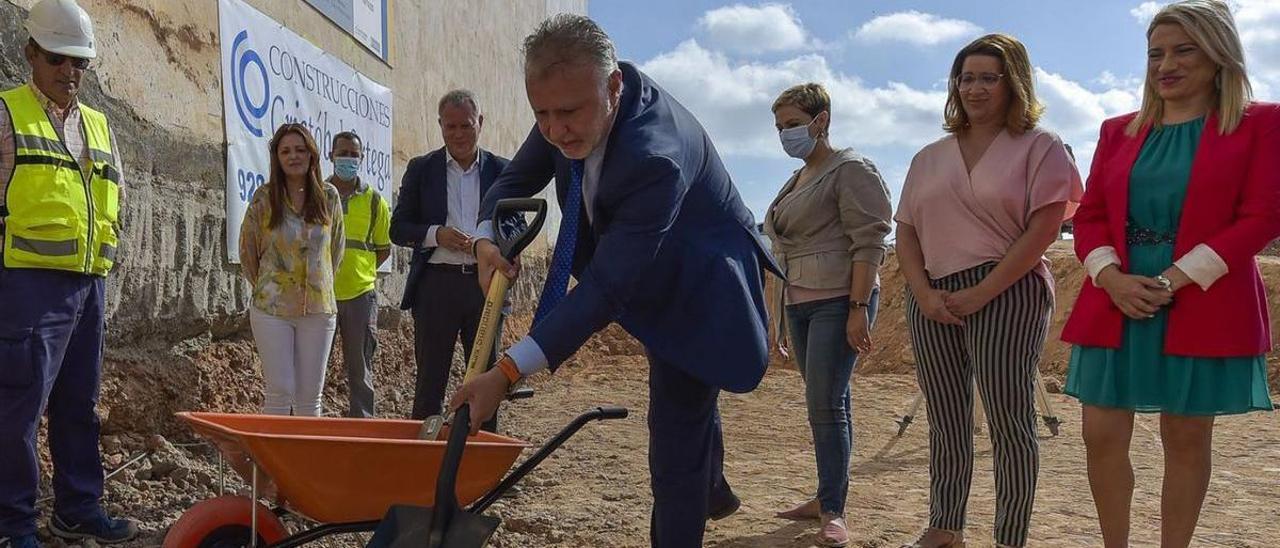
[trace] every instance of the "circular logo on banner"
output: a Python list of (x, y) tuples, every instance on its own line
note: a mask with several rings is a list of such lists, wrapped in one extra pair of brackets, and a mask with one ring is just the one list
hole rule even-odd
[[(247, 44), (248, 36), (247, 30), (242, 30), (234, 39), (231, 52), (231, 81), (233, 98), (240, 118), (246, 129), (256, 137), (263, 137), (261, 125), (263, 118), (267, 112), (270, 97), (267, 70), (258, 53)], [(255, 67), (261, 82), (260, 100), (255, 102), (246, 83), (246, 75), (251, 75), (250, 66)]]

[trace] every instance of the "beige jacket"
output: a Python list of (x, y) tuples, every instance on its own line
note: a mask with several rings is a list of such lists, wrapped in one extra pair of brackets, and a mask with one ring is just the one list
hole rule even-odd
[[(851, 280), (852, 261), (861, 261), (878, 266), (883, 263), (892, 214), (889, 191), (872, 162), (848, 148), (836, 152), (814, 175), (803, 181), (798, 180), (799, 170), (787, 181), (767, 211), (763, 229), (770, 240), (775, 257), (784, 270), (788, 285), (812, 289), (828, 289), (847, 288)], [(778, 292), (774, 303), (780, 309), (782, 292)]]

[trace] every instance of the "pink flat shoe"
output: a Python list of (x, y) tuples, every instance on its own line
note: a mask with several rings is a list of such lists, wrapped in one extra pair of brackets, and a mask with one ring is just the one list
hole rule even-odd
[(848, 545), (849, 541), (849, 536), (845, 522), (842, 517), (824, 513), (822, 516), (823, 524), (816, 537), (816, 544), (823, 547), (836, 548), (842, 548)]

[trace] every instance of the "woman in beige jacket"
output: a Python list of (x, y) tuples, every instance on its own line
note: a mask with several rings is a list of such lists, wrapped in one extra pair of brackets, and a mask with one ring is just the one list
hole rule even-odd
[(777, 515), (787, 519), (820, 519), (821, 525), (816, 541), (823, 546), (844, 546), (849, 542), (844, 516), (853, 433), (850, 412), (850, 381), (858, 353), (871, 350), (870, 329), (875, 317), (879, 293), (877, 271), (884, 258), (892, 211), (886, 186), (872, 162), (850, 149), (836, 150), (829, 145), (830, 97), (822, 85), (810, 82), (789, 88), (776, 99), (772, 108), (783, 147), (789, 155), (805, 162), (785, 184), (766, 213), (764, 228), (787, 275), (787, 285), (776, 298), (776, 328), (784, 323), (805, 385), (808, 416), (814, 438), (819, 487), (815, 498)]

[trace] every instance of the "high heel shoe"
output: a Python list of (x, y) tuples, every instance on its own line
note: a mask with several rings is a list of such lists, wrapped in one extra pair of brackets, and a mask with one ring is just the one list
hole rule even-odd
[(933, 528), (927, 528), (921, 534), (917, 540), (910, 544), (903, 545), (902, 548), (965, 548), (966, 544), (963, 537), (963, 531), (956, 531)]

